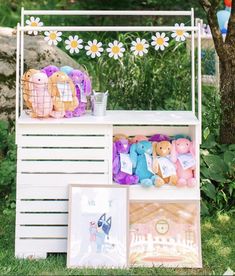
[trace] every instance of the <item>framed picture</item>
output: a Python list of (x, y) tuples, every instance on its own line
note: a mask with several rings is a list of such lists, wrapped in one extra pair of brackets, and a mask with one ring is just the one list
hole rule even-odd
[(119, 185), (70, 185), (69, 196), (69, 215), (68, 236), (67, 267), (91, 267), (95, 268), (100, 267), (128, 267), (128, 257), (129, 253), (128, 248), (129, 218), (128, 187)]
[(130, 201), (130, 247), (129, 264), (133, 266), (152, 266), (179, 267), (202, 267), (201, 258), (200, 218), (200, 205), (199, 201), (164, 202), (160, 201)]

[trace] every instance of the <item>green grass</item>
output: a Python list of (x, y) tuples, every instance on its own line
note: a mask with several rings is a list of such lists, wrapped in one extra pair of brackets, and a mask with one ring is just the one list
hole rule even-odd
[(219, 214), (213, 217), (202, 219), (202, 243), (203, 265), (203, 269), (176, 269), (154, 268), (132, 268), (128, 270), (106, 270), (102, 269), (96, 270), (89, 269), (77, 270), (66, 269), (66, 254), (52, 254), (45, 260), (19, 260), (14, 258), (14, 224), (15, 222), (14, 211), (11, 211), (4, 215), (1, 211), (0, 218), (1, 223), (0, 228), (0, 274), (3, 275), (154, 275), (222, 275), (228, 267), (235, 271), (235, 237), (234, 233), (235, 225), (235, 220), (233, 215)]

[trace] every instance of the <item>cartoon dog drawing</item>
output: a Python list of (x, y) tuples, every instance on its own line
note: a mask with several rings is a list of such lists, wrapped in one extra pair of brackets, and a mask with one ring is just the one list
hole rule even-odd
[(105, 240), (106, 236), (108, 240), (109, 236), (109, 234), (111, 227), (112, 223), (112, 219), (110, 216), (107, 220), (106, 217), (106, 213), (105, 213), (103, 214), (102, 214), (97, 223), (97, 224), (93, 222), (90, 222), (90, 229), (89, 227), (90, 235), (90, 241), (92, 241), (96, 242), (96, 252), (98, 253), (105, 252), (106, 247), (109, 248), (115, 246), (105, 242)]

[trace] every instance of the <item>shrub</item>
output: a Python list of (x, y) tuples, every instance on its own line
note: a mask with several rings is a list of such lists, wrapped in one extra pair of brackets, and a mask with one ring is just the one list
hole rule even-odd
[(15, 200), (15, 192), (16, 170), (16, 153), (15, 138), (14, 127), (9, 123), (5, 121), (0, 121), (0, 142), (1, 140), (0, 147), (0, 198), (3, 199), (3, 198), (11, 200)]

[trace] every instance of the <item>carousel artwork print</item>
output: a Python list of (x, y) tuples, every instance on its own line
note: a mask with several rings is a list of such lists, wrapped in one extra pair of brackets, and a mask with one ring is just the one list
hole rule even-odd
[(182, 202), (178, 203), (134, 202), (130, 202), (130, 255), (129, 259), (130, 265), (137, 266), (153, 266), (151, 265), (170, 267), (201, 267), (200, 244), (199, 215), (200, 211), (198, 202), (188, 203)]

